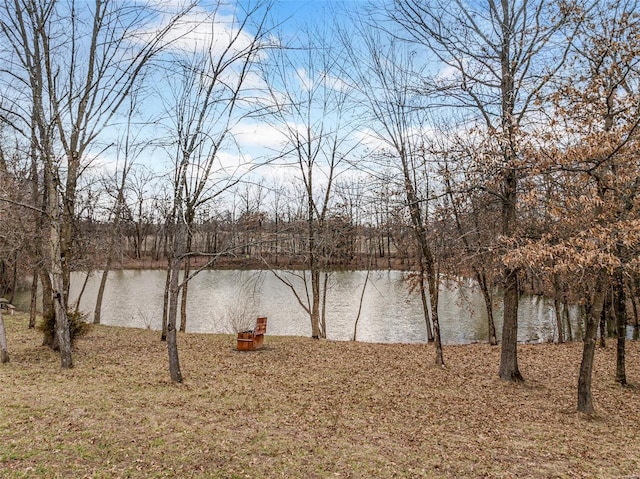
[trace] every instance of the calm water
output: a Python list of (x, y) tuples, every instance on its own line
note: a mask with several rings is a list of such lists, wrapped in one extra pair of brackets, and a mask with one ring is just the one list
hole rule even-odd
[[(189, 300), (187, 310), (187, 332), (231, 333), (237, 330), (243, 318), (251, 323), (257, 315), (268, 317), (268, 334), (310, 336), (311, 332), (308, 316), (298, 303), (292, 291), (269, 271), (216, 271), (202, 271), (189, 285)], [(401, 271), (386, 271), (371, 272), (364, 294), (358, 327), (358, 340), (372, 342), (425, 342), (427, 338), (420, 297), (415, 293), (410, 293)], [(161, 325), (165, 272), (157, 270), (126, 270), (110, 272), (102, 308), (102, 323), (107, 325), (159, 329)], [(455, 288), (442, 285), (439, 310), (443, 343), (456, 344), (487, 340), (486, 312), (480, 293), (472, 288), (470, 282), (469, 287)], [(333, 272), (330, 277), (326, 309), (328, 339), (348, 340), (352, 337), (366, 275), (366, 272)], [(555, 313), (552, 302), (544, 298), (528, 296), (520, 299), (519, 341), (548, 341), (555, 337)], [(79, 308), (92, 318), (100, 275), (96, 273), (90, 278)], [(75, 301), (84, 278), (84, 274), (73, 274), (71, 300)], [(299, 294), (304, 298), (304, 288), (302, 279), (289, 273), (283, 273), (295, 286)], [(501, 330), (502, 304), (496, 301), (496, 327), (499, 335)], [(26, 309), (28, 305), (28, 293), (24, 292), (17, 300), (18, 306)], [(575, 323), (576, 309), (571, 309), (571, 316)]]

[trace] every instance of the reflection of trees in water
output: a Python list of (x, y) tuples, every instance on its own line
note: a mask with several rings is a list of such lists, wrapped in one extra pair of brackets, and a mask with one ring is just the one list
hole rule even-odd
[(259, 315), (259, 311), (261, 300), (261, 293), (263, 289), (264, 281), (264, 272), (260, 271), (249, 272), (237, 271), (229, 278), (231, 293), (227, 297), (227, 301), (224, 307), (223, 320), (223, 327), (226, 332), (234, 333), (252, 330), (255, 325), (256, 319)]
[[(257, 316), (269, 316), (269, 334), (284, 335), (304, 335), (308, 333), (308, 318), (287, 289), (267, 271), (225, 270), (209, 270), (203, 272), (193, 280), (189, 301), (190, 322), (188, 332), (230, 333), (230, 326), (225, 316), (228, 309), (235, 307), (254, 322)], [(371, 272), (363, 300), (357, 339), (378, 342), (426, 342), (426, 334), (419, 296), (410, 292), (402, 271), (376, 270)], [(159, 270), (126, 270), (113, 272), (106, 287), (103, 324), (110, 325), (159, 329), (162, 315), (162, 295), (165, 271)], [(448, 344), (486, 341), (486, 320), (482, 297), (470, 284), (450, 283), (443, 287), (439, 306), (442, 318), (443, 340)], [(366, 271), (341, 271), (331, 273), (327, 306), (328, 335), (330, 339), (351, 340)], [(552, 331), (554, 320), (553, 314), (547, 311), (551, 306), (532, 308), (533, 296), (523, 295), (521, 299), (520, 341), (536, 340), (538, 331)], [(90, 312), (97, 292), (98, 280), (89, 280), (80, 309)], [(579, 338), (581, 334), (578, 306), (570, 306), (570, 316)], [(23, 308), (29, 305), (29, 291), (23, 291), (16, 295), (16, 306)], [(73, 274), (72, 295), (77, 294), (84, 278), (84, 274)], [(500, 293), (496, 291), (496, 316), (501, 318)], [(552, 300), (544, 297), (541, 304), (552, 305)]]

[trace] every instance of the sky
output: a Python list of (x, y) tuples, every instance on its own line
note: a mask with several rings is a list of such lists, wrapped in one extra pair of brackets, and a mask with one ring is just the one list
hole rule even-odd
[[(275, 0), (269, 13), (271, 22), (277, 26), (274, 30), (279, 38), (279, 42), (288, 44), (300, 40), (300, 31), (308, 27), (321, 27), (325, 21), (331, 24), (333, 12), (340, 8), (350, 10), (360, 8), (367, 4), (369, 0)], [(272, 126), (261, 120), (243, 120), (234, 127), (234, 141), (238, 148), (224, 150), (219, 156), (229, 172), (238, 162), (238, 150), (242, 151), (244, 158), (240, 161), (249, 161), (261, 162), (282, 147), (283, 136)], [(171, 71), (166, 76), (155, 83), (150, 105), (144, 108), (149, 114), (155, 110), (157, 115), (163, 115), (160, 110), (171, 109), (172, 86), (179, 77)], [(204, 25), (175, 42), (174, 47), (190, 51), (196, 42), (201, 46), (207, 45), (212, 31), (209, 26)], [(158, 171), (166, 171), (170, 169), (172, 159), (166, 150), (157, 150), (143, 154), (137, 161), (142, 163)], [(230, 4), (231, 8), (222, 8), (217, 18), (226, 27), (214, 29), (222, 39), (224, 45), (227, 37), (219, 33), (224, 29), (228, 33), (232, 18), (232, 8), (240, 5), (255, 4), (241, 1)], [(115, 169), (122, 163), (114, 149), (102, 153), (103, 157), (98, 163), (103, 163), (106, 168)], [(268, 168), (262, 169), (260, 174), (267, 177), (284, 178), (290, 175), (290, 171), (272, 165)], [(204, 15), (199, 6), (185, 23), (191, 25)], [(162, 122), (165, 130), (172, 127), (175, 120), (166, 118)], [(164, 133), (155, 125), (151, 130), (150, 135), (156, 137)], [(260, 79), (256, 76), (249, 80), (255, 82), (257, 89), (264, 88)], [(249, 42), (253, 32), (248, 28), (245, 41)], [(110, 137), (115, 138), (116, 133), (112, 133)]]
[[(128, 155), (128, 159), (157, 173), (166, 182), (170, 181), (175, 170), (175, 132), (177, 123), (174, 106), (181, 76), (179, 66), (170, 63), (186, 52), (192, 53), (196, 44), (201, 52), (210, 50), (216, 52), (216, 47), (204, 48), (212, 37), (210, 24), (196, 27), (194, 31), (185, 35), (187, 28), (181, 29), (181, 34), (172, 36), (174, 42), (163, 58), (170, 67), (160, 73), (155, 73), (146, 96), (137, 108), (142, 117), (133, 129), (139, 141), (151, 140), (154, 146), (146, 148), (135, 159)], [(229, 174), (243, 175), (243, 181), (255, 183), (262, 182), (267, 185), (299, 183), (300, 172), (291, 158), (272, 160), (284, 148), (285, 138), (281, 128), (263, 119), (246, 118), (233, 125), (233, 137), (217, 155), (219, 162), (215, 168), (217, 180)], [(316, 27), (328, 31), (337, 11), (356, 12), (370, 4), (372, 0), (273, 0), (273, 6), (269, 12), (271, 24), (278, 26), (273, 31), (280, 44), (291, 44), (302, 40), (305, 29)], [(90, 164), (95, 175), (107, 174), (115, 179), (124, 162), (125, 155), (120, 147), (126, 126), (125, 116), (121, 115), (109, 128), (104, 130), (89, 155), (96, 155)], [(225, 40), (233, 29), (233, 8), (256, 3), (251, 0), (221, 1), (224, 7), (219, 10), (213, 36)], [(204, 0), (184, 22), (191, 28), (203, 19), (206, 4), (215, 4), (217, 0)], [(308, 88), (312, 76), (305, 72), (303, 66), (289, 65), (299, 80), (298, 88)], [(247, 80), (257, 91), (266, 89), (262, 79), (255, 75)], [(247, 44), (255, 32), (249, 27), (240, 37), (240, 44)], [(326, 171), (320, 166), (315, 180), (321, 190)], [(352, 131), (352, 143), (361, 142), (365, 146), (362, 132)], [(187, 0), (149, 0), (179, 5)], [(148, 38), (152, 31), (151, 26), (140, 34), (140, 39)], [(287, 124), (287, 128), (302, 129), (304, 124)], [(223, 116), (213, 112), (210, 117), (214, 120)], [(268, 51), (265, 55), (275, 57), (276, 52)], [(340, 15), (340, 20), (348, 19), (350, 15)], [(233, 80), (231, 74), (224, 81)], [(357, 173), (348, 173), (348, 177)]]

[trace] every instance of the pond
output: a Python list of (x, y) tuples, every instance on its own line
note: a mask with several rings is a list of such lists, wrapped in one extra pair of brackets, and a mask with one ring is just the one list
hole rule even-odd
[[(258, 316), (268, 316), (268, 334), (310, 336), (311, 330), (308, 316), (289, 287), (269, 271), (204, 270), (190, 282), (187, 310), (187, 331), (203, 333), (234, 333), (242, 321), (252, 321)], [(359, 310), (357, 337), (358, 341), (392, 343), (419, 343), (428, 340), (419, 294), (410, 291), (403, 271), (372, 271), (367, 281), (365, 271), (343, 271), (330, 273), (326, 306), (327, 338), (335, 340), (348, 340), (352, 338)], [(161, 326), (165, 270), (120, 270), (109, 273), (102, 309), (102, 324), (159, 330)], [(470, 283), (442, 284), (438, 308), (443, 344), (462, 344), (487, 340), (487, 321), (484, 303), (480, 292)], [(552, 300), (537, 296), (522, 296), (519, 307), (519, 342), (543, 342), (553, 340), (556, 335), (555, 311)], [(98, 271), (90, 277), (79, 308), (92, 319), (100, 276)], [(76, 300), (85, 275), (75, 272), (72, 278), (71, 302)], [(299, 275), (282, 272), (284, 276), (293, 283), (301, 297), (305, 298), (303, 282)], [(496, 326), (499, 339), (502, 319), (502, 304), (498, 297), (495, 307)], [(28, 309), (28, 292), (24, 291), (15, 299), (18, 307)], [(577, 308), (570, 308), (570, 314), (575, 330)]]

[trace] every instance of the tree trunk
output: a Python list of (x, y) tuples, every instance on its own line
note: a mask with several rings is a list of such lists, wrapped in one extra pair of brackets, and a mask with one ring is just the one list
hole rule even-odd
[(556, 322), (556, 325), (558, 333), (557, 342), (560, 344), (564, 343), (564, 334), (563, 319), (561, 303), (557, 297), (554, 297), (554, 306)]
[(488, 340), (490, 345), (494, 346), (498, 344), (493, 313), (493, 299), (491, 291), (489, 287), (485, 271), (480, 272), (474, 267), (477, 282), (478, 280), (483, 297), (487, 314)]
[(329, 273), (324, 272), (326, 273), (322, 273), (322, 306), (320, 312), (320, 338), (327, 338), (327, 285), (329, 282)]
[(499, 371), (499, 377), (504, 380), (508, 381), (517, 382), (523, 381), (523, 378), (519, 370), (517, 356), (518, 307), (519, 295), (519, 290), (517, 272), (506, 267), (504, 275), (506, 281), (504, 295), (504, 316), (502, 336), (501, 359)]
[(312, 338), (316, 339), (323, 338), (322, 333), (320, 313), (320, 293), (321, 289), (320, 280), (320, 272), (318, 262), (318, 254), (316, 250), (316, 233), (319, 228), (314, 214), (315, 208), (312, 192), (310, 191), (311, 179), (311, 171), (309, 171), (309, 175), (307, 187), (307, 224), (308, 246), (308, 260), (311, 282), (311, 296), (310, 315), (312, 334)]
[(75, 308), (75, 313), (78, 314), (79, 310), (80, 303), (86, 289), (91, 272), (88, 271), (85, 276), (85, 278), (79, 294), (77, 300), (76, 299), (74, 310)]
[(34, 329), (36, 324), (37, 310), (38, 279), (38, 268), (34, 268), (32, 282), (31, 287), (30, 304), (29, 325), (29, 329)]
[(167, 324), (167, 340), (169, 363), (170, 376), (172, 381), (178, 383), (182, 383), (182, 378), (179, 361), (177, 341), (177, 330), (176, 328), (179, 293), (179, 281), (180, 259), (175, 257), (172, 261), (170, 285), (169, 290), (169, 308)]
[(94, 317), (93, 324), (101, 324), (101, 308), (103, 300), (104, 293), (107, 281), (110, 268), (110, 259), (108, 259), (105, 268), (102, 273), (95, 306), (94, 313)]
[(636, 328), (640, 327), (640, 318), (638, 302), (640, 299), (640, 275), (636, 274), (633, 280), (629, 286), (630, 290), (630, 294), (634, 315), (634, 327)]
[(116, 245), (116, 236), (118, 235), (120, 228), (120, 221), (122, 214), (122, 206), (124, 203), (124, 198), (123, 194), (125, 173), (123, 171), (122, 183), (118, 192), (118, 196), (115, 205), (115, 211), (112, 231), (109, 239), (106, 263), (102, 274), (95, 306), (94, 311), (94, 324), (100, 324), (101, 320), (101, 309), (108, 275), (112, 267)]
[(427, 297), (425, 289), (425, 276), (424, 265), (422, 261), (420, 263), (420, 293), (422, 305), (423, 313), (426, 325), (427, 334), (427, 338), (428, 342), (433, 342), (434, 339), (429, 312), (429, 309)]
[(439, 289), (438, 280), (438, 276), (435, 271), (431, 257), (426, 265), (427, 267), (429, 294), (429, 298), (431, 306), (431, 317), (433, 324), (435, 348), (436, 348), (436, 365), (444, 367), (444, 361), (440, 330), (438, 310)]
[(563, 313), (561, 301), (561, 287), (559, 279), (557, 275), (554, 278), (554, 307), (555, 311), (556, 323), (558, 335), (558, 343), (564, 343), (564, 340)]
[(563, 299), (562, 304), (563, 310), (562, 310), (564, 321), (566, 325), (566, 337), (568, 341), (573, 341), (574, 339), (572, 330), (572, 326), (569, 311), (569, 307), (567, 297), (566, 288), (563, 292)]
[(274, 254), (275, 252), (274, 264), (277, 266), (279, 263), (279, 220), (278, 215), (276, 210), (275, 217), (275, 222), (274, 243)]
[(439, 278), (436, 274), (435, 260), (433, 256), (423, 218), (423, 213), (410, 170), (409, 165), (409, 159), (401, 155), (405, 192), (406, 197), (409, 207), (409, 211), (416, 240), (420, 248), (420, 262), (424, 261), (424, 268), (426, 272), (429, 291), (429, 298), (431, 306), (431, 318), (433, 325), (434, 339), (436, 350), (436, 364), (440, 366), (444, 366), (444, 361), (442, 348), (438, 315)]
[(604, 299), (607, 289), (607, 281), (605, 272), (600, 272), (596, 282), (596, 289), (592, 299), (586, 305), (584, 342), (582, 359), (579, 373), (578, 386), (578, 402), (577, 407), (578, 411), (587, 414), (594, 414), (594, 409), (591, 387), (592, 383), (592, 376), (593, 364), (596, 347), (598, 324), (602, 314)]
[(65, 290), (62, 253), (61, 248), (61, 240), (59, 212), (57, 198), (57, 189), (55, 182), (49, 181), (49, 193), (50, 203), (49, 212), (51, 220), (50, 230), (51, 268), (51, 274), (52, 296), (55, 315), (56, 333), (61, 360), (61, 368), (68, 369), (73, 367), (69, 321), (67, 313), (67, 299), (65, 296)]
[(48, 271), (43, 268), (39, 268), (39, 274), (42, 287), (43, 316), (44, 326), (45, 328), (43, 340), (43, 345), (55, 350), (57, 349), (57, 342), (55, 328), (55, 313), (53, 301), (53, 290), (51, 282), (51, 278)]
[(626, 300), (624, 280), (622, 269), (618, 269), (615, 273), (613, 288), (613, 303), (616, 323), (617, 335), (616, 373), (616, 381), (623, 386), (627, 384), (625, 365), (625, 349), (627, 317), (626, 312)]
[(491, 346), (496, 346), (498, 343), (495, 326), (495, 322), (493, 314), (493, 306), (490, 301), (485, 303), (487, 313), (488, 333), (488, 341)]
[(370, 253), (369, 261), (364, 282), (362, 290), (360, 297), (358, 310), (356, 318), (354, 324), (354, 330), (352, 338), (353, 342), (357, 340), (357, 333), (358, 325), (361, 314), (364, 297), (368, 283), (371, 270), (371, 265), (374, 255), (375, 257), (375, 252), (372, 254)]
[(171, 265), (170, 261), (167, 267), (167, 271), (163, 296), (163, 315), (162, 320), (161, 341), (167, 341), (167, 320), (168, 318), (169, 292), (171, 276)]
[(2, 314), (2, 310), (0, 308), (0, 363), (9, 363), (9, 357), (7, 344), (6, 333), (4, 322)]
[[(185, 260), (184, 272), (183, 279), (183, 284), (181, 290), (180, 325), (180, 332), (186, 332), (187, 316), (188, 289), (189, 282), (187, 280), (190, 274), (191, 264), (191, 259), (189, 255)], [(188, 250), (191, 249), (189, 245)]]
[(634, 317), (634, 321), (633, 325), (637, 328), (640, 325), (639, 320), (638, 301), (637, 297), (636, 297), (632, 294), (630, 299), (631, 301), (632, 308)]
[(18, 277), (17, 270), (18, 257), (17, 252), (14, 252), (13, 263), (12, 275), (11, 294), (9, 300), (10, 303), (13, 303), (15, 298), (15, 294), (17, 289), (17, 281)]
[(167, 321), (167, 344), (168, 350), (170, 375), (173, 382), (182, 383), (182, 376), (179, 361), (177, 339), (177, 318), (179, 303), (180, 286), (179, 279), (185, 247), (186, 235), (185, 229), (186, 225), (182, 222), (182, 214), (176, 214), (176, 220), (174, 242), (170, 265), (170, 274), (168, 302), (169, 307)]
[(312, 338), (317, 339), (321, 338), (320, 317), (320, 272), (314, 265), (310, 271), (312, 287), (311, 324), (312, 328)]
[[(33, 257), (34, 261), (33, 276), (31, 288), (30, 313), (29, 320), (29, 328), (34, 329), (36, 325), (38, 280), (40, 272), (39, 262), (43, 261), (43, 236), (45, 215), (43, 212), (46, 208), (47, 202), (44, 192), (41, 196), (39, 188), (40, 178), (38, 168), (38, 158), (35, 147), (37, 143), (35, 129), (31, 129), (32, 137), (30, 152), (31, 159), (30, 166), (31, 200), (33, 205), (42, 204), (42, 211), (33, 211), (33, 223), (39, 233), (35, 235)], [(45, 296), (43, 291), (43, 304)], [(43, 305), (43, 316), (44, 314), (44, 303)]]
[(636, 274), (633, 278), (633, 282), (629, 284), (629, 288), (631, 299), (631, 305), (633, 308), (633, 340), (636, 341), (640, 338), (640, 328), (638, 309), (640, 309), (638, 306), (638, 298), (640, 298), (640, 275)]
[(599, 321), (600, 337), (600, 348), (606, 348), (606, 327), (607, 319), (609, 308), (608, 294), (605, 294), (603, 301), (603, 307), (601, 308), (601, 312)]
[(637, 340), (640, 339), (640, 331), (638, 299), (640, 298), (640, 282), (638, 279), (638, 275), (634, 275), (633, 283), (632, 281), (629, 286), (630, 297), (634, 315), (633, 340)]
[(61, 262), (55, 260), (52, 270), (53, 303), (54, 305), (57, 343), (60, 353), (62, 369), (68, 369), (73, 367), (71, 338), (69, 321), (67, 313), (67, 302), (64, 295), (64, 285)]

